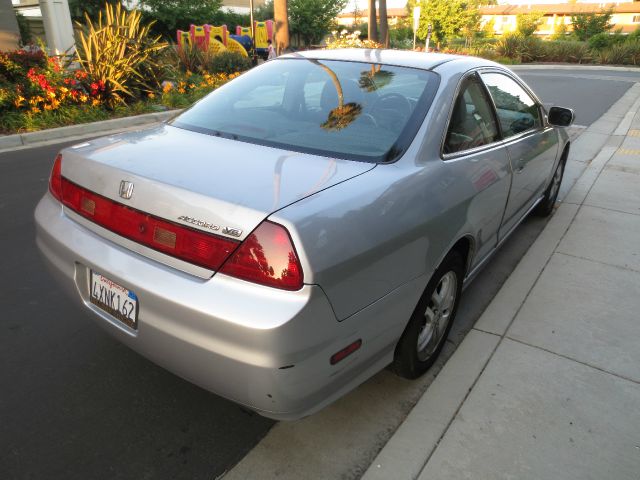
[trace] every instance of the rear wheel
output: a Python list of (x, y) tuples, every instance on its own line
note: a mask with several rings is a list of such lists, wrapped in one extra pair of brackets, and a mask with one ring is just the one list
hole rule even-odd
[(554, 208), (556, 202), (563, 176), (566, 161), (566, 157), (563, 155), (558, 164), (555, 171), (550, 184), (545, 192), (543, 199), (538, 205), (535, 210), (536, 215), (545, 217), (550, 215)]
[(416, 307), (407, 326), (396, 347), (392, 368), (400, 376), (407, 378), (417, 378), (432, 366), (440, 353), (453, 323), (459, 302), (464, 275), (464, 262), (460, 252), (452, 251), (445, 258), (432, 277)]

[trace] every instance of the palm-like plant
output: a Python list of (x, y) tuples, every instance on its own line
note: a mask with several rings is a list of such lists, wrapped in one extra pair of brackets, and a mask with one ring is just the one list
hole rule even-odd
[(106, 91), (111, 104), (123, 102), (125, 98), (135, 96), (135, 91), (149, 89), (147, 81), (142, 73), (143, 70), (153, 66), (154, 56), (168, 45), (160, 41), (160, 36), (155, 37), (149, 36), (151, 24), (142, 25), (140, 12), (135, 10), (128, 12), (119, 3), (115, 6), (107, 3), (95, 22), (85, 13), (85, 25), (78, 23), (82, 30), (79, 34), (80, 45), (77, 50), (78, 62), (94, 80), (102, 80), (106, 86)]
[(344, 103), (344, 94), (342, 86), (335, 72), (327, 66), (317, 61), (312, 61), (319, 66), (330, 76), (338, 97), (338, 105), (330, 111), (327, 120), (320, 126), (324, 129), (330, 131), (342, 130), (354, 122), (359, 117), (362, 112), (362, 105), (354, 102)]

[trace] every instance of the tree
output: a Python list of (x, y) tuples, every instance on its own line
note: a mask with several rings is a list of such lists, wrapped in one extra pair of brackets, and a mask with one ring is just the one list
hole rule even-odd
[(279, 55), (288, 49), (290, 44), (289, 33), (289, 28), (288, 7), (287, 0), (274, 0), (273, 4), (274, 8), (274, 15), (275, 31), (274, 35), (276, 52)]
[(579, 40), (585, 41), (597, 34), (607, 32), (613, 28), (613, 24), (610, 23), (613, 12), (612, 8), (607, 10), (603, 10), (599, 13), (577, 14), (571, 16), (571, 23), (573, 26), (573, 31)]
[(543, 22), (544, 17), (544, 13), (540, 11), (532, 11), (528, 13), (520, 14), (516, 15), (516, 32), (526, 37), (529, 37), (533, 35), (537, 29)]
[(321, 128), (330, 131), (338, 131), (343, 129), (352, 124), (359, 116), (362, 112), (362, 105), (354, 102), (344, 104), (344, 95), (342, 87), (336, 74), (327, 66), (315, 60), (315, 63), (319, 66), (330, 76), (338, 97), (338, 105), (333, 109), (329, 113), (327, 120), (321, 124)]
[(361, 15), (362, 13), (360, 9), (359, 10), (358, 2), (359, 1), (355, 0), (353, 2), (353, 17), (354, 19), (353, 26), (356, 27), (361, 24)]
[[(429, 0), (426, 5), (422, 5), (419, 26), (417, 33), (417, 37), (421, 39), (425, 39), (427, 35), (428, 25), (432, 25), (432, 36), (434, 41), (439, 45), (449, 37), (458, 35), (469, 21), (470, 16), (477, 15), (477, 7), (474, 0)], [(415, 4), (415, 1), (408, 3), (408, 8), (412, 8)]]
[(330, 30), (338, 14), (343, 10), (347, 3), (347, 0), (289, 0), (289, 16), (291, 33), (296, 35), (307, 45), (319, 44), (323, 38)]
[(91, 20), (97, 20), (98, 14), (104, 10), (106, 3), (115, 6), (122, 3), (120, 0), (69, 0), (68, 3), (71, 16), (74, 21), (85, 21), (85, 12)]
[(178, 29), (185, 30), (189, 29), (190, 24), (200, 25), (211, 22), (214, 17), (219, 10), (223, 0), (139, 0), (139, 6), (145, 20), (153, 20), (156, 22), (153, 27), (154, 32), (168, 38), (174, 39)]
[(263, 4), (259, 6), (254, 9), (254, 20), (259, 21), (274, 20), (274, 4), (273, 0), (266, 0)]
[(485, 32), (483, 30), (481, 23), (481, 16), (479, 12), (479, 0), (469, 0), (467, 6), (462, 24), (461, 31), (465, 38), (465, 46), (468, 47), (470, 46), (474, 37), (483, 37)]
[(378, 42), (377, 20), (376, 5), (375, 0), (368, 0), (368, 39), (375, 42)]
[(380, 41), (387, 49), (389, 46), (389, 37), (388, 22), (387, 11), (386, 0), (379, 0), (379, 18), (380, 26), (379, 31), (380, 37)]

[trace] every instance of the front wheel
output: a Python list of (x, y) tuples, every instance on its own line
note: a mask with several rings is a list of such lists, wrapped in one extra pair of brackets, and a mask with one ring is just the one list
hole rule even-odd
[(399, 376), (412, 379), (420, 376), (432, 366), (440, 353), (453, 323), (461, 294), (465, 268), (463, 259), (459, 252), (453, 251), (447, 255), (430, 280), (413, 313), (409, 322), (396, 347), (392, 368)]

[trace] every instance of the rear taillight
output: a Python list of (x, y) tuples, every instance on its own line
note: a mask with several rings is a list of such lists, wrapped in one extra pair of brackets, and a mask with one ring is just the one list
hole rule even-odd
[(50, 181), (50, 192), (68, 208), (100, 226), (126, 238), (179, 259), (247, 281), (286, 290), (299, 290), (303, 283), (302, 269), (290, 236), (286, 228), (273, 222), (265, 221), (241, 243), (164, 220), (116, 202), (83, 188), (61, 176), (61, 157), (59, 154), (54, 164)]
[(284, 226), (274, 223), (265, 221), (243, 241), (240, 246), (224, 264), (220, 271), (225, 274), (248, 281), (272, 287), (288, 290), (297, 290), (301, 288), (303, 283), (303, 272), (296, 252), (289, 234)]
[(49, 189), (51, 193), (57, 200), (62, 201), (62, 187), (61, 164), (62, 158), (61, 154), (58, 154), (55, 159), (53, 167), (51, 173), (49, 181)]
[(179, 259), (216, 271), (234, 249), (238, 246), (238, 242), (213, 235), (170, 222), (118, 203), (94, 193), (63, 178), (61, 179), (62, 201), (65, 206), (95, 223), (126, 238)]

